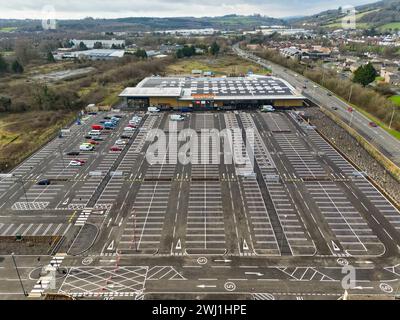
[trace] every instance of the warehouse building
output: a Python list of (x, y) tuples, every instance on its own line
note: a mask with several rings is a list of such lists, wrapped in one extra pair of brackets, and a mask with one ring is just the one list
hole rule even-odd
[(293, 107), (303, 106), (304, 97), (298, 92), (290, 84), (279, 78), (268, 76), (251, 75), (244, 77), (205, 77), (201, 78), (197, 77), (152, 77), (146, 78), (133, 88), (127, 88), (119, 95), (126, 100), (126, 105), (130, 108), (145, 108), (151, 106), (155, 106), (163, 108), (186, 109), (224, 109), (247, 108), (259, 107), (263, 105), (272, 105), (278, 108)]

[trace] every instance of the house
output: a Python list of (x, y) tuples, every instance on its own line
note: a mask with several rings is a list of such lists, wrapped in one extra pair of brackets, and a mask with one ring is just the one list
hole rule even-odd
[(381, 70), (380, 75), (383, 79), (383, 82), (386, 83), (396, 86), (400, 86), (400, 74), (397, 70), (391, 69), (388, 70), (387, 68), (383, 67)]

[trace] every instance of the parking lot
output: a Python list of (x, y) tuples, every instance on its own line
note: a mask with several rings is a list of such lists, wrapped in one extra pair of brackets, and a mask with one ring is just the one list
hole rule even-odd
[[(0, 235), (76, 235), (79, 229), (88, 224), (94, 225), (100, 234), (88, 252), (93, 254), (152, 255), (248, 255), (269, 257), (326, 255), (335, 256), (379, 256), (386, 252), (386, 243), (378, 224), (371, 220), (371, 214), (384, 220), (399, 233), (400, 227), (400, 216), (397, 210), (365, 177), (357, 175), (356, 169), (312, 129), (301, 123), (297, 123), (294, 115), (289, 113), (231, 112), (186, 113), (183, 121), (171, 122), (169, 113), (141, 114), (142, 120), (125, 142), (119, 142), (134, 113), (120, 113), (120, 119), (114, 130), (103, 130), (92, 151), (78, 151), (92, 125), (106, 121), (113, 114), (103, 113), (86, 117), (81, 125), (73, 124), (69, 136), (55, 139), (0, 181), (0, 205), (4, 213), (0, 220)], [(183, 129), (192, 129), (192, 135), (206, 129), (254, 130), (254, 147), (251, 153), (239, 142), (244, 141), (245, 135), (234, 136), (229, 149), (216, 152), (217, 144), (207, 132), (204, 137), (210, 144), (199, 139), (198, 149), (189, 151), (199, 159), (196, 163), (182, 164), (178, 161), (177, 151), (186, 141), (171, 140), (171, 125), (176, 125), (178, 132)], [(156, 128), (164, 130), (167, 142), (165, 151), (158, 151), (156, 163), (147, 162), (146, 155), (152, 143), (147, 133)], [(245, 164), (223, 163), (224, 155), (236, 151), (245, 160)], [(43, 215), (41, 222), (36, 222), (31, 213)], [(50, 180), (51, 184), (39, 185), (42, 180)], [(67, 155), (73, 151), (80, 155)], [(254, 155), (254, 169), (251, 159)]]

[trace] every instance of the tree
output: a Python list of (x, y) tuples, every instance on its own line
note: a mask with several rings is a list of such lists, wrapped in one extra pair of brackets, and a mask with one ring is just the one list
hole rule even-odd
[(185, 45), (182, 49), (177, 50), (176, 55), (177, 58), (190, 57), (196, 54), (196, 50), (194, 46), (189, 46)]
[(21, 39), (16, 41), (15, 48), (15, 55), (17, 60), (21, 63), (25, 65), (27, 65), (34, 60), (40, 58), (40, 56), (32, 42), (32, 41), (24, 39)]
[(145, 58), (147, 58), (147, 54), (145, 50), (143, 49), (138, 49), (135, 53), (134, 55), (139, 58), (147, 59)]
[(24, 72), (24, 68), (23, 67), (19, 62), (20, 61), (16, 60), (12, 63), (11, 68), (14, 73), (18, 73), (20, 74)]
[(102, 49), (103, 47), (102, 43), (100, 42), (95, 42), (93, 48), (96, 49)]
[(85, 42), (80, 42), (79, 45), (79, 50), (83, 51), (88, 50), (87, 46), (83, 43)]
[(51, 51), (50, 50), (47, 54), (47, 61), (51, 63), (54, 63), (55, 61), (55, 59)]
[(11, 106), (12, 102), (10, 98), (8, 98), (10, 97), (0, 96), (0, 112), (5, 112), (10, 111)]
[(364, 86), (364, 87), (376, 80), (377, 74), (378, 76), (377, 72), (371, 63), (367, 64), (359, 67), (354, 73), (353, 82), (358, 83)]
[(7, 72), (8, 68), (8, 64), (7, 63), (1, 54), (0, 55), (0, 74), (3, 73)]
[(218, 42), (213, 42), (213, 43), (210, 48), (210, 53), (215, 56), (218, 55), (218, 54), (220, 50), (220, 46), (216, 43)]

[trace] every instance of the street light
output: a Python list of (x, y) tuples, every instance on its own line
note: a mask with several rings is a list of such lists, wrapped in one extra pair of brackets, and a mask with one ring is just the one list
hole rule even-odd
[(350, 103), (352, 95), (353, 87), (353, 83), (350, 88), (350, 91), (348, 101)]
[(61, 147), (61, 145), (58, 146), (62, 161), (64, 169), (66, 167), (65, 164), (63, 154)]
[(389, 127), (390, 130), (391, 128), (391, 127), (394, 117), (396, 109), (396, 107), (394, 104), (393, 109), (390, 122)]
[(25, 297), (28, 296), (27, 292), (26, 292), (21, 278), (20, 275), (16, 262), (15, 257), (13, 252), (12, 254), (11, 254), (14, 265), (20, 282), (21, 288), (22, 286), (23, 293)]
[[(25, 187), (24, 184), (23, 180), (22, 182), (22, 176), (21, 178), (17, 178), (17, 183), (21, 183), (21, 186), (23, 190), (26, 203), (28, 203), (28, 200)], [(14, 173), (13, 176), (15, 176)]]

